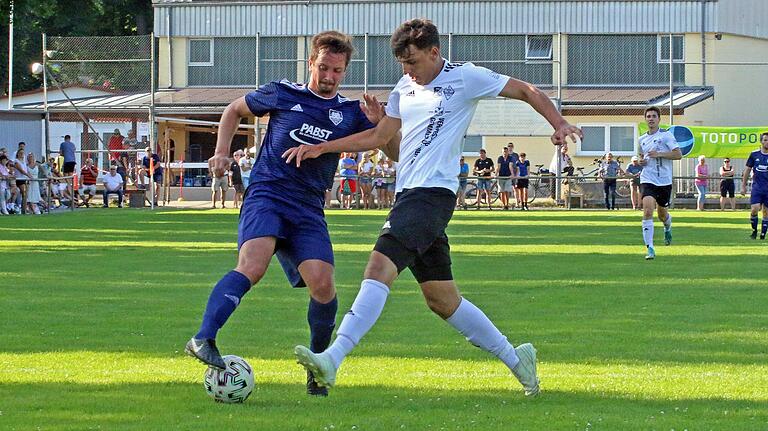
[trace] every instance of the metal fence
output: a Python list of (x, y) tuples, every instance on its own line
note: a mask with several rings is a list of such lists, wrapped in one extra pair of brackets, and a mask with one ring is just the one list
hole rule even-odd
[[(768, 76), (768, 64), (753, 52), (719, 48), (716, 44), (734, 43), (731, 35), (658, 33), (648, 34), (442, 34), (441, 52), (449, 61), (474, 63), (535, 84), (547, 93), (566, 118), (583, 129), (585, 138), (569, 147), (570, 165), (592, 170), (592, 160), (610, 152), (626, 161), (638, 151), (637, 137), (642, 133), (643, 109), (650, 104), (661, 108), (663, 125), (768, 125), (768, 119), (738, 110), (768, 86), (758, 78)], [(139, 150), (149, 144), (167, 161), (185, 160), (183, 156), (170, 157), (173, 150), (169, 136), (157, 136), (155, 129), (154, 89), (159, 66), (173, 74), (170, 57), (155, 59), (156, 40), (151, 35), (131, 37), (44, 37), (46, 86), (75, 93), (74, 86), (86, 87), (104, 97), (75, 98), (46, 106), (46, 144), (49, 154), (55, 153), (64, 134), (71, 135), (80, 152), (78, 163), (92, 157), (104, 170), (117, 141)], [(212, 37), (187, 39), (186, 83), (190, 87), (253, 87), (275, 79), (307, 81), (311, 36), (285, 37), (255, 37)], [(485, 146), (494, 159), (502, 141), (521, 140), (516, 149), (527, 152), (532, 165), (542, 164), (556, 174), (566, 168), (547, 143), (548, 127), (537, 114), (515, 105), (483, 100), (467, 137), (466, 155)], [(377, 34), (353, 34), (355, 50), (343, 87), (347, 91), (390, 90), (403, 73), (389, 46), (389, 35)], [(696, 161), (693, 155), (674, 163), (676, 176), (693, 177)], [(692, 181), (677, 181), (674, 191), (681, 196), (695, 193)], [(563, 182), (554, 181), (554, 202), (565, 205)], [(164, 177), (166, 188), (180, 184), (180, 171)], [(731, 158), (738, 179), (742, 175), (745, 159)], [(722, 157), (708, 160), (712, 174), (722, 165)], [(203, 171), (192, 174), (195, 186), (203, 183)], [(137, 160), (128, 153), (129, 173)], [(193, 146), (187, 141), (181, 153), (188, 153)], [(710, 180), (710, 189), (717, 188), (716, 180)]]

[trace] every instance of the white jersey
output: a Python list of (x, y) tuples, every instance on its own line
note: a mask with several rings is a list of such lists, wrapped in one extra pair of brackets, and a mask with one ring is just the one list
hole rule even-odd
[(639, 137), (640, 151), (643, 157), (648, 161), (640, 175), (640, 182), (653, 184), (659, 186), (672, 185), (673, 167), (673, 161), (669, 159), (659, 158), (651, 158), (647, 155), (650, 151), (667, 152), (680, 148), (673, 134), (665, 130), (660, 129), (655, 133), (651, 135), (647, 133)]
[(390, 95), (386, 109), (386, 115), (401, 120), (401, 131), (400, 158), (395, 191), (420, 187), (441, 187), (454, 191), (458, 190), (459, 161), (463, 148), (463, 139), (480, 99), (497, 97), (508, 81), (508, 77), (470, 63), (458, 64), (444, 61), (442, 71), (428, 84), (424, 86), (417, 84), (407, 74), (402, 77)]

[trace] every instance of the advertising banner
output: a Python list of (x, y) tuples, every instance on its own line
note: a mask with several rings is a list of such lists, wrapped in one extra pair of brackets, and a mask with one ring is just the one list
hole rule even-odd
[[(718, 127), (696, 126), (670, 126), (662, 125), (661, 128), (669, 130), (675, 137), (681, 148), (683, 157), (694, 158), (700, 156), (722, 158), (726, 157), (735, 158), (747, 158), (750, 153), (759, 147), (761, 134), (768, 131), (768, 126), (764, 127)], [(649, 127), (644, 123), (638, 124), (638, 130), (641, 135), (647, 132)]]

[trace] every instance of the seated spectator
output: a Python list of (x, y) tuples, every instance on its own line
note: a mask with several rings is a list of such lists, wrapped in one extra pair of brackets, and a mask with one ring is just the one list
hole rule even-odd
[(98, 169), (93, 164), (93, 159), (87, 158), (84, 166), (81, 170), (80, 177), (80, 187), (79, 191), (80, 197), (83, 202), (78, 206), (83, 206), (90, 207), (90, 201), (96, 193), (96, 183), (98, 175)]
[(17, 214), (21, 213), (21, 194), (16, 184), (15, 179), (16, 177), (15, 162), (9, 159), (7, 159), (4, 163), (7, 173), (7, 179), (8, 191), (6, 194), (6, 202), (5, 206), (6, 210), (9, 214)]
[(117, 165), (113, 163), (110, 167), (109, 173), (103, 176), (102, 179), (104, 185), (103, 196), (103, 207), (107, 209), (109, 205), (108, 196), (111, 194), (117, 194), (118, 198), (118, 207), (122, 208), (124, 180), (122, 176), (117, 173)]

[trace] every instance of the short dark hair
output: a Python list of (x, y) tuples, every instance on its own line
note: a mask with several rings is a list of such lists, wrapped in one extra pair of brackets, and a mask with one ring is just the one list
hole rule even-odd
[(521, 157), (526, 157), (526, 153), (524, 152), (523, 152), (518, 155)]
[(760, 139), (762, 142), (763, 137), (768, 136), (768, 132), (765, 132), (760, 135)]
[(410, 45), (414, 45), (418, 49), (422, 50), (434, 47), (440, 47), (439, 33), (436, 26), (429, 20), (425, 18), (416, 18), (404, 22), (396, 29), (391, 38), (391, 49), (396, 58), (406, 57), (410, 54), (409, 49)]
[(651, 107), (647, 107), (644, 112), (644, 116), (650, 111), (656, 112), (658, 117), (660, 118), (661, 116), (661, 112), (659, 108), (655, 106), (649, 106)]
[(320, 51), (325, 51), (337, 54), (345, 54), (346, 58), (346, 65), (348, 66), (354, 49), (351, 37), (343, 33), (336, 31), (326, 31), (318, 34), (313, 37), (311, 43), (310, 61), (315, 61), (320, 53)]
[(486, 153), (486, 150), (484, 149), (480, 149), (479, 152), (482, 153)]
[(68, 135), (64, 135), (64, 139), (67, 140), (71, 139), (71, 136), (67, 134)]

